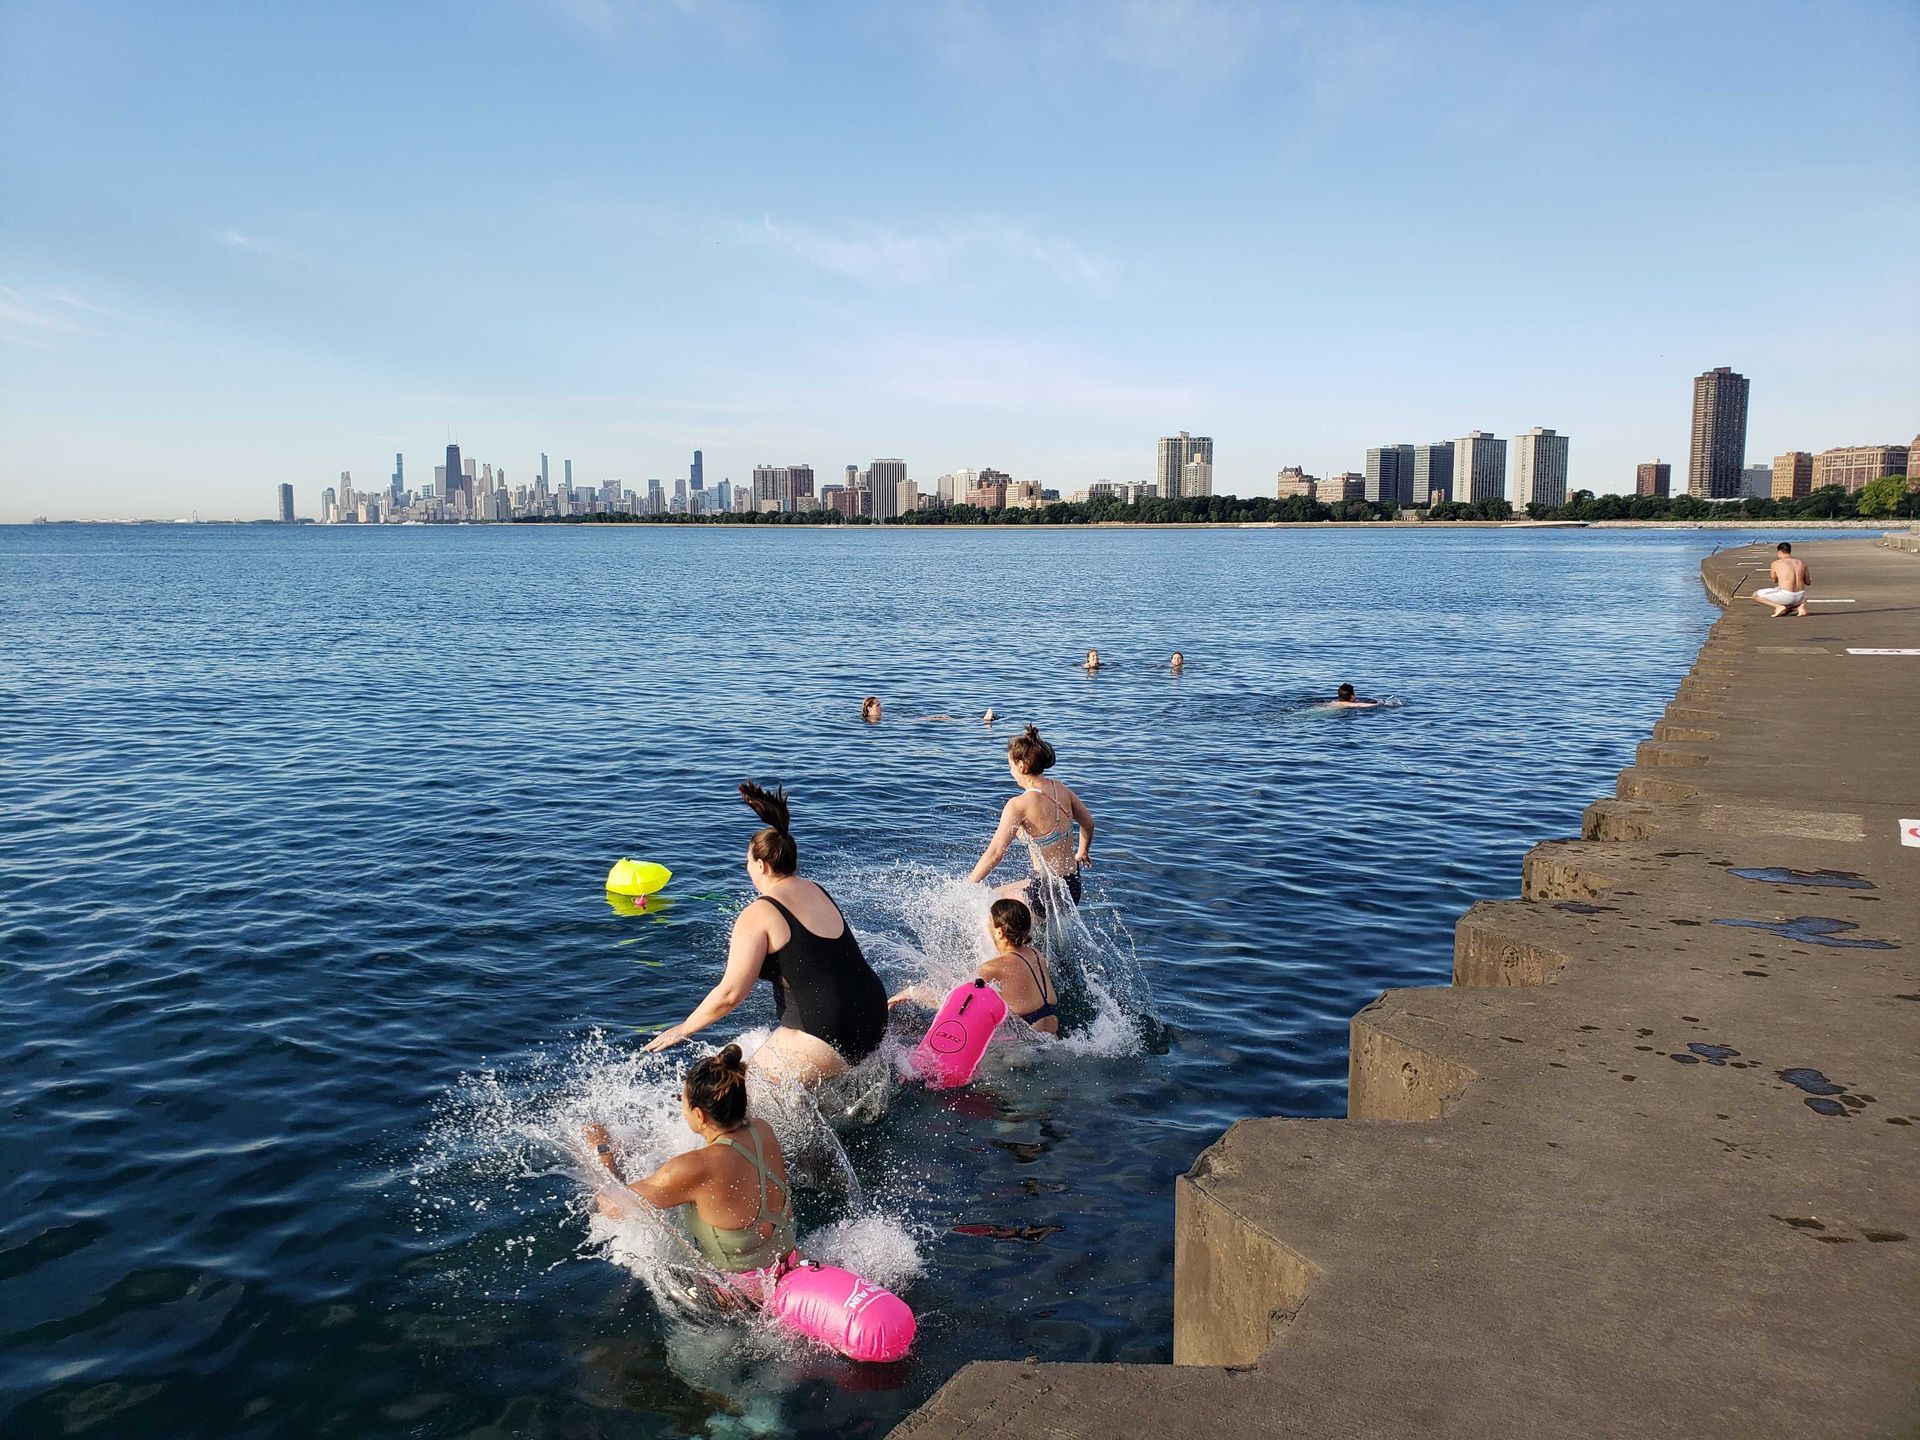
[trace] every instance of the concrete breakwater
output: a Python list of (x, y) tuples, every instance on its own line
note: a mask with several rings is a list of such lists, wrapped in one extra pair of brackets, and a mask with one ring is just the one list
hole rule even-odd
[(1525, 859), (1519, 900), (1480, 903), (1458, 921), (1452, 985), (1389, 992), (1352, 1019), (1347, 1120), (1254, 1119), (1237, 1124), (1177, 1181), (1174, 1366), (972, 1364), (894, 1431), (895, 1436), (1440, 1435), (1910, 1435), (1920, 1429), (1920, 849), (1901, 844), (1901, 822), (1920, 823), (1920, 655), (1854, 653), (1920, 648), (1920, 556), (1863, 539), (1804, 546), (1822, 602), (1810, 617), (1777, 619), (1743, 599), (1763, 577), (1770, 546), (1720, 552), (1701, 566), (1707, 589), (1728, 608), (1612, 797), (1588, 808), (1581, 839), (1540, 844)]

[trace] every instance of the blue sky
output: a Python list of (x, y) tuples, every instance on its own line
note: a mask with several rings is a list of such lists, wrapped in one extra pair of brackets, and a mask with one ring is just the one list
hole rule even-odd
[(1895, 3), (1466, 5), (749, 3), (744, 0), (496, 0), (451, 5), (0, 3), (0, 518), (267, 514), (282, 480), (308, 515), (341, 470), (377, 486), (399, 449), (422, 480), (447, 440), (523, 479), (544, 449), (585, 482), (679, 476), (698, 444), (711, 481), (764, 461), (838, 467), (899, 454), (917, 479), (988, 463), (1069, 491), (1096, 479), (1151, 479), (1155, 436), (1183, 429), (1216, 437), (1216, 489), (1267, 494), (1281, 465), (1359, 469), (1367, 445), (1550, 425), (1570, 435), (1574, 486), (1630, 489), (1634, 462), (1662, 455), (1684, 471), (1691, 375), (1727, 363), (1752, 377), (1749, 454), (1913, 438), (1920, 407), (1920, 6)]

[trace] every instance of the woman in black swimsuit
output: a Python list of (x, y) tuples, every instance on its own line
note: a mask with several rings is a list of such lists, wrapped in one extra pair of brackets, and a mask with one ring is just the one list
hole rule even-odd
[(864, 957), (848, 923), (824, 888), (800, 877), (785, 794), (742, 783), (741, 797), (768, 825), (753, 836), (747, 851), (746, 870), (761, 897), (746, 907), (733, 925), (725, 974), (687, 1019), (659, 1035), (646, 1047), (649, 1052), (667, 1049), (728, 1015), (744, 1001), (761, 978), (773, 983), (778, 1027), (751, 1059), (753, 1068), (807, 1083), (843, 1072), (877, 1050), (887, 1025), (886, 989)]

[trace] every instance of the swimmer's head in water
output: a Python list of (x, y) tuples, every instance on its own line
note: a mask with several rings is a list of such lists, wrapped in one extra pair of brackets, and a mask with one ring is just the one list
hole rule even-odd
[(798, 864), (797, 847), (790, 833), (790, 815), (783, 787), (770, 792), (748, 781), (739, 785), (742, 800), (764, 821), (766, 826), (750, 839), (747, 855), (749, 874), (758, 863), (775, 879), (795, 874)]
[(1355, 699), (1356, 691), (1351, 683), (1343, 683), (1338, 688), (1336, 699), (1344, 701), (1350, 701)]
[(699, 1129), (694, 1117), (699, 1115), (725, 1131), (736, 1128), (745, 1120), (747, 1104), (746, 1069), (740, 1045), (729, 1044), (716, 1054), (705, 1057), (690, 1067), (684, 1084), (683, 1099), (690, 1128)]
[(1028, 725), (1022, 734), (1013, 738), (1008, 745), (1009, 764), (1015, 772), (1038, 776), (1055, 763), (1056, 757), (1052, 746), (1042, 739), (1036, 727)]
[(1085, 668), (1092, 669), (1100, 668), (1101, 663), (1097, 649), (1089, 649), (1085, 663)]
[(882, 718), (883, 708), (880, 700), (875, 696), (869, 695), (863, 700), (861, 712), (862, 719), (869, 723), (876, 723)]
[(1182, 653), (1176, 650), (1172, 654), (1170, 662), (1171, 667), (1177, 669), (1183, 667), (1184, 661)]
[(1017, 948), (1025, 945), (1030, 941), (1032, 930), (1032, 912), (1024, 902), (1013, 898), (1001, 898), (992, 903), (989, 913), (990, 923), (996, 935), (1010, 947)]

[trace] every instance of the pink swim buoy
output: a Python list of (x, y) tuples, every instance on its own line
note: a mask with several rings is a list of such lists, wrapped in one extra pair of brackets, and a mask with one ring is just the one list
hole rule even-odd
[(907, 1354), (918, 1326), (911, 1308), (895, 1294), (848, 1271), (810, 1261), (800, 1261), (780, 1275), (764, 1308), (766, 1312), (817, 1342), (857, 1362), (882, 1363), (896, 1360)]
[(912, 1066), (931, 1088), (940, 1089), (965, 1085), (971, 1078), (993, 1034), (1008, 1012), (1003, 998), (981, 978), (956, 986), (949, 994), (915, 1052)]

